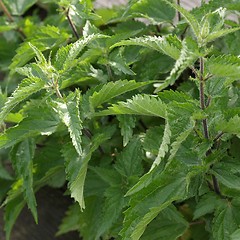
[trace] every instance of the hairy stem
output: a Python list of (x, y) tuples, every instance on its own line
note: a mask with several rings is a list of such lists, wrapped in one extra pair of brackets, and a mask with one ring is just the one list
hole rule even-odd
[[(204, 86), (204, 80), (205, 82), (204, 75), (204, 61), (202, 57), (200, 59), (200, 71), (199, 75), (200, 85), (200, 106), (203, 111), (206, 107), (205, 101)], [(204, 136), (208, 141), (209, 138), (209, 132), (208, 128), (207, 119), (203, 119), (202, 121)], [(213, 175), (212, 174), (213, 187), (215, 192), (219, 195), (221, 195), (221, 194), (218, 182), (215, 176)], [(206, 154), (207, 156), (211, 154), (212, 152), (210, 149)]]
[(73, 22), (69, 14), (69, 10), (71, 9), (68, 8), (66, 16), (71, 27), (74, 34), (77, 39), (81, 38), (80, 37), (77, 31), (76, 27)]

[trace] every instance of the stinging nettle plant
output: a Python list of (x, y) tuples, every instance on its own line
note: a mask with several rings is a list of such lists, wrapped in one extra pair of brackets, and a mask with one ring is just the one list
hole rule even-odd
[[(0, 48), (0, 52), (5, 58), (0, 61), (0, 67), (4, 77), (2, 84), (0, 121), (1, 125), (0, 145), (2, 156), (0, 160), (0, 198), (4, 212), (6, 238), (10, 240), (10, 234), (17, 218), (26, 204), (38, 223), (36, 192), (44, 186), (62, 187), (73, 201), (59, 227), (58, 235), (77, 230), (84, 240), (111, 239), (137, 240), (162, 239), (170, 240), (181, 239), (199, 239), (229, 240), (240, 239), (240, 169), (239, 156), (240, 118), (239, 97), (240, 55), (238, 16), (239, 4), (234, 1), (210, 1), (191, 11), (187, 11), (173, 1), (157, 0), (128, 1), (127, 6), (110, 9), (95, 9), (91, 0), (37, 1), (25, 0), (22, 6), (17, 8), (17, 1), (0, 1), (4, 14), (0, 28), (2, 35), (1, 44), (11, 46), (13, 50), (9, 51)], [(25, 14), (31, 6), (46, 9), (47, 15), (42, 21), (36, 10), (32, 15)], [(235, 14), (234, 21), (228, 19), (229, 13)], [(13, 170), (5, 167), (10, 161)], [(174, 18), (177, 12), (179, 19)]]

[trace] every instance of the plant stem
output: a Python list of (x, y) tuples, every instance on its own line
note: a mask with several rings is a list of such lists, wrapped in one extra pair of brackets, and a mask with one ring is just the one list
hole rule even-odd
[(73, 22), (69, 14), (69, 9), (70, 11), (69, 7), (67, 10), (67, 14), (66, 15), (69, 23), (71, 27), (73, 32), (77, 39), (81, 38), (80, 37), (77, 31), (76, 27)]
[[(177, 20), (178, 22), (181, 21), (181, 15), (179, 11), (177, 11)], [(181, 6), (180, 5), (180, 0), (177, 0), (177, 5)]]
[[(204, 61), (202, 57), (200, 59), (200, 71), (199, 75), (200, 85), (200, 105), (202, 110), (204, 110), (206, 107), (205, 102), (204, 85), (204, 80), (205, 82), (204, 75)], [(207, 119), (203, 119), (202, 122), (204, 135), (205, 139), (209, 140), (209, 132), (208, 128)], [(215, 176), (213, 174), (212, 176), (213, 186), (215, 193), (217, 193), (218, 195), (222, 195), (221, 194), (218, 182)], [(211, 154), (212, 152), (210, 149), (206, 154), (207, 156)]]

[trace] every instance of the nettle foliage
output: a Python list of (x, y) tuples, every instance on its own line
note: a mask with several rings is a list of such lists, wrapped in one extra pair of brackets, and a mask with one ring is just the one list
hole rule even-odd
[[(14, 224), (23, 207), (27, 205), (37, 223), (37, 200), (34, 195), (42, 186), (62, 187), (73, 201), (59, 227), (58, 235), (77, 230), (84, 240), (111, 239), (154, 240), (197, 239), (230, 240), (240, 239), (240, 164), (239, 160), (240, 128), (240, 106), (239, 81), (240, 75), (238, 11), (240, 4), (233, 0), (225, 1), (213, 0), (189, 12), (172, 1), (156, 0), (129, 1), (127, 5), (110, 9), (94, 9), (93, 1), (87, 0), (41, 0), (24, 0), (20, 6), (17, 1), (0, 0), (4, 15), (1, 19), (0, 29), (1, 33), (0, 64), (3, 79), (0, 103), (1, 108), (0, 117), (1, 126), (0, 145), (1, 150), (0, 175), (0, 199), (5, 212), (5, 232), (8, 240)], [(9, 168), (10, 161), (13, 171)]]

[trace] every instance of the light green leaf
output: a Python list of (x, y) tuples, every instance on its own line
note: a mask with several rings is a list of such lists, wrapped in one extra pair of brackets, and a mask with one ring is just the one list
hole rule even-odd
[(142, 95), (137, 95), (132, 98), (133, 99), (128, 99), (127, 102), (119, 102), (118, 104), (114, 104), (106, 110), (99, 112), (95, 114), (97, 116), (125, 114), (141, 115), (158, 117), (165, 118), (165, 106), (160, 99), (155, 97), (156, 96)]
[(11, 152), (11, 156), (12, 162), (17, 174), (18, 178), (23, 180), (23, 188), (24, 196), (26, 200), (28, 207), (31, 211), (34, 217), (36, 224), (37, 222), (37, 211), (36, 207), (37, 205), (34, 193), (33, 184), (33, 160), (35, 149), (35, 144), (33, 140), (34, 139), (27, 139), (22, 142), (18, 143), (20, 144), (15, 145)]
[(114, 82), (110, 82), (104, 85), (103, 86), (100, 91), (96, 92), (95, 91), (91, 97), (90, 96), (90, 101), (92, 105), (93, 108), (95, 108), (106, 102), (107, 102), (111, 99), (129, 91), (135, 90), (136, 89), (147, 85), (152, 83), (154, 83), (150, 81), (146, 82), (137, 82), (134, 80), (129, 80), (131, 81), (125, 80), (121, 80)]
[(6, 148), (12, 146), (17, 143), (24, 140), (26, 138), (33, 137), (39, 135), (49, 135), (56, 131), (57, 128), (60, 121), (57, 115), (46, 103), (42, 103), (41, 106), (37, 104), (35, 104), (31, 105), (30, 110), (27, 117), (24, 119), (17, 125), (11, 128), (8, 128), (5, 132), (0, 135), (0, 148)]
[(80, 117), (79, 107), (80, 99), (80, 92), (76, 89), (75, 93), (71, 93), (64, 101), (65, 102), (59, 101), (54, 101), (53, 104), (55, 110), (59, 115), (59, 116), (62, 121), (67, 127), (71, 137), (73, 145), (79, 155), (82, 155), (81, 139), (82, 131), (82, 121)]
[(66, 46), (67, 47), (62, 47), (58, 50), (56, 54), (56, 58), (54, 64), (55, 68), (61, 72), (62, 71), (63, 72), (69, 70), (75, 66), (76, 64), (76, 59), (80, 53), (84, 48), (84, 47), (92, 41), (98, 38), (108, 37), (103, 35), (97, 34), (93, 34), (81, 39), (80, 39), (73, 43)]
[(38, 78), (26, 78), (28, 79), (24, 79), (18, 87), (12, 94), (8, 99), (1, 111), (0, 114), (0, 123), (2, 123), (10, 111), (17, 105), (21, 102), (28, 98), (28, 97), (44, 88), (45, 82), (42, 80)]
[(133, 133), (133, 128), (134, 128), (136, 123), (136, 119), (133, 116), (129, 115), (118, 115), (117, 118), (119, 122), (119, 126), (121, 130), (121, 134), (123, 137), (123, 146), (125, 147), (128, 143), (132, 137)]
[(230, 237), (230, 240), (239, 240), (240, 238), (240, 229), (238, 229), (232, 233)]
[(206, 67), (207, 71), (217, 77), (226, 77), (235, 79), (239, 79), (240, 73), (240, 60), (237, 56), (231, 55), (221, 55), (217, 57), (212, 56), (211, 58), (207, 59), (206, 63)]
[(236, 135), (240, 138), (240, 117), (237, 115), (236, 115), (232, 118), (231, 118), (227, 121), (221, 121), (217, 124), (216, 129), (219, 131)]
[(182, 46), (181, 41), (177, 38), (179, 37), (175, 36), (170, 35), (162, 37), (158, 36), (147, 36), (143, 37), (133, 38), (129, 40), (124, 40), (117, 43), (110, 48), (114, 48), (120, 46), (136, 45), (137, 46), (147, 47), (154, 50), (158, 51), (167, 55), (174, 59), (178, 59), (180, 55), (180, 53)]

